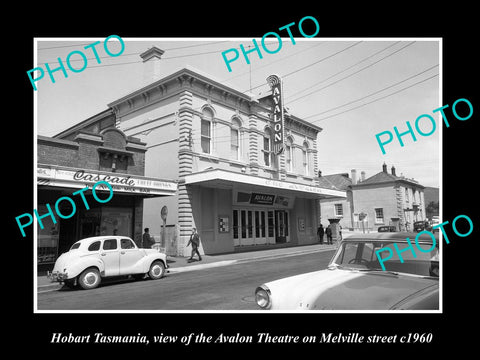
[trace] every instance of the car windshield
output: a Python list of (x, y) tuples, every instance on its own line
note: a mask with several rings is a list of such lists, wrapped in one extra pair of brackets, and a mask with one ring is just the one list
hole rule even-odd
[[(390, 248), (391, 251), (383, 251), (378, 254), (385, 260), (391, 254), (391, 258), (382, 262), (386, 272), (405, 273), (426, 276), (438, 277), (439, 269), (439, 253), (437, 247), (428, 252), (423, 252), (416, 249), (414, 244), (416, 258), (410, 249), (406, 248), (410, 245), (405, 242), (396, 242), (401, 259), (395, 249), (393, 242), (370, 241), (345, 241), (341, 245), (331, 261), (330, 266), (338, 266), (342, 268), (351, 269), (361, 271), (383, 271), (382, 267), (376, 254), (376, 251), (385, 248)], [(419, 243), (424, 251), (430, 249), (433, 244), (426, 244)]]

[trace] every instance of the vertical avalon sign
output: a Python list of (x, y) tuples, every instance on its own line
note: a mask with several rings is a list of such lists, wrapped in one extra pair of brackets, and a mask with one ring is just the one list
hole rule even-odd
[(284, 149), (284, 125), (283, 102), (283, 96), (281, 79), (276, 75), (269, 75), (266, 80), (272, 90), (272, 94), (274, 103), (273, 113), (274, 131), (274, 136), (273, 149), (274, 153), (278, 155), (282, 153)]

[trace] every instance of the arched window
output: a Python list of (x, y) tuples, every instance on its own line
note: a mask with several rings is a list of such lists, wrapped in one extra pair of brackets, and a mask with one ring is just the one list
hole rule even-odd
[(270, 167), (273, 165), (273, 134), (270, 128), (266, 127), (263, 139), (264, 165)]
[(308, 153), (309, 146), (307, 142), (305, 141), (303, 144), (302, 154), (303, 156), (303, 162), (304, 174), (308, 176), (309, 174), (310, 164), (309, 155), (309, 151)]
[(204, 153), (211, 154), (212, 129), (213, 111), (207, 107), (202, 110), (201, 127), (201, 144), (202, 152)]
[(287, 171), (289, 172), (293, 172), (294, 168), (294, 158), (293, 149), (294, 151), (293, 144), (293, 140), (291, 137), (287, 137), (286, 142), (285, 150), (286, 162)]
[(241, 159), (240, 158), (240, 150), (241, 152), (240, 145), (241, 141), (240, 136), (240, 131), (241, 123), (239, 119), (237, 118), (233, 118), (232, 120), (231, 135), (231, 153), (232, 159), (237, 160)]

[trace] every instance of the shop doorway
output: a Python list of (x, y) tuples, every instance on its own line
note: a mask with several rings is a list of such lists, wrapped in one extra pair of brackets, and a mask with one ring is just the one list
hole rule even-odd
[(284, 210), (275, 210), (275, 242), (278, 243), (283, 243), (288, 242), (289, 231), (288, 212)]
[(284, 243), (289, 241), (288, 216), (288, 211), (283, 210), (251, 209), (235, 209), (233, 212), (233, 227), (232, 225), (234, 246), (257, 245), (267, 244)]

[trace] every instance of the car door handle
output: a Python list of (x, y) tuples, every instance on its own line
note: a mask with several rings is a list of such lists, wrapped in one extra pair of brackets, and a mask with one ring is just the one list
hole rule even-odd
[(121, 254), (125, 254), (125, 251), (122, 251)]
[(106, 256), (106, 253), (101, 253), (101, 256)]

